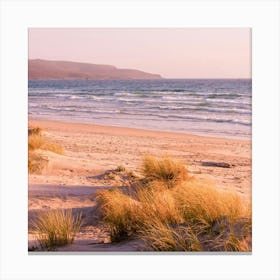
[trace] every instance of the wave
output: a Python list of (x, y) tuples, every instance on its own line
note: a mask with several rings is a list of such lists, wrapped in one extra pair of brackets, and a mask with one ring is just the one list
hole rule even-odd
[(129, 92), (116, 92), (112, 95), (117, 96), (132, 96), (135, 95)]
[(132, 102), (134, 103), (139, 102), (139, 104), (142, 104), (147, 102), (154, 103), (158, 103), (158, 100), (151, 98), (147, 98), (143, 99), (139, 98), (129, 98), (121, 97), (117, 99), (117, 101), (126, 102)]
[[(195, 111), (208, 112), (227, 113), (231, 113), (231, 114), (235, 113), (242, 114), (246, 114), (250, 115), (252, 111), (248, 110), (239, 108), (227, 108), (229, 107), (223, 108), (214, 108), (204, 107), (186, 106), (167, 106), (163, 105), (162, 107), (161, 105), (157, 107), (152, 107), (150, 108), (159, 109), (181, 111)], [(207, 103), (202, 103), (197, 105), (201, 105), (199, 106), (210, 105)]]
[(121, 113), (121, 110), (115, 109), (109, 109), (103, 110), (97, 109), (93, 109), (92, 112), (97, 113), (108, 114), (112, 114)]
[[(250, 126), (252, 121), (248, 120), (241, 119), (235, 118), (226, 118), (213, 116), (191, 115), (184, 115), (164, 114), (160, 114), (157, 112), (148, 112), (142, 111), (144, 112), (140, 112), (122, 111), (122, 109), (119, 113), (124, 115), (137, 116), (141, 116), (146, 117), (146, 119), (152, 120), (156, 120), (155, 117), (158, 118), (167, 120), (169, 119), (173, 121), (186, 120), (209, 122), (209, 121), (219, 123), (232, 123), (241, 125)], [(106, 112), (103, 113), (107, 113), (107, 110)]]
[(217, 104), (221, 103), (228, 104), (231, 106), (232, 106), (232, 104), (242, 105), (246, 105), (251, 106), (251, 100), (238, 99), (234, 100), (226, 99), (214, 99), (216, 100), (207, 99), (207, 103), (208, 102), (212, 104)]
[(72, 95), (68, 97), (70, 98), (68, 99), (80, 99), (84, 97), (77, 95)]
[(207, 99), (214, 99), (218, 97), (218, 98), (222, 98), (220, 97), (227, 99), (231, 98), (229, 99), (235, 98), (242, 97), (242, 94), (234, 93), (213, 93), (205, 95), (207, 96)]
[(87, 97), (94, 100), (102, 101), (100, 100), (107, 100), (110, 98), (106, 97), (98, 96), (94, 95), (90, 95), (90, 96)]
[(243, 135), (251, 133), (250, 127), (251, 123), (251, 81), (215, 80), (171, 80), (165, 79), (158, 81), (73, 81), (33, 81), (29, 83), (28, 101), (29, 113), (36, 117), (36, 115), (56, 119), (63, 118), (71, 120), (88, 120), (92, 122), (101, 122), (109, 120), (110, 124), (151, 127), (161, 129), (168, 126), (172, 130), (188, 131), (188, 129), (200, 131), (209, 129), (215, 132), (220, 131), (224, 134), (233, 134), (239, 132)]

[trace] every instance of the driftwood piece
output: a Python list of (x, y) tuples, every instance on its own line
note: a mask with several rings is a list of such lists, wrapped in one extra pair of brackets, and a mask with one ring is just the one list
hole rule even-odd
[(231, 164), (224, 162), (216, 162), (206, 161), (201, 163), (203, 167), (204, 166), (209, 166), (216, 167), (227, 168), (231, 168), (232, 166)]

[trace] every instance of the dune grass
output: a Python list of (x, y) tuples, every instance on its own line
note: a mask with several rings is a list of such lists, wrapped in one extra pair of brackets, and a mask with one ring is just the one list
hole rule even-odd
[(189, 179), (189, 175), (187, 170), (183, 164), (179, 162), (172, 160), (169, 158), (156, 159), (155, 157), (150, 156), (146, 156), (143, 161), (142, 171), (145, 179), (149, 181), (149, 182), (153, 181), (160, 182), (168, 187), (170, 187), (183, 181)]
[(60, 155), (64, 154), (64, 150), (62, 146), (60, 145), (46, 140), (44, 144), (41, 147), (41, 149), (53, 152), (57, 154), (61, 154)]
[(180, 225), (176, 227), (173, 227), (167, 223), (164, 223), (156, 219), (153, 223), (149, 223), (144, 227), (142, 231), (140, 230), (140, 236), (144, 241), (149, 249), (156, 251), (202, 251), (203, 249), (199, 240), (194, 230), (189, 226), (184, 226)]
[(116, 168), (116, 172), (125, 172), (126, 169), (125, 168), (123, 165), (120, 165)]
[[(157, 195), (164, 199), (158, 200), (153, 194), (144, 204), (142, 209), (149, 212), (145, 214), (146, 219), (144, 225), (141, 230), (141, 238), (146, 241), (150, 248), (161, 251), (169, 250), (173, 251), (178, 249), (190, 251), (250, 251), (251, 221), (251, 211), (250, 206), (237, 195), (233, 193), (229, 192), (220, 191), (211, 186), (206, 185), (202, 185), (198, 182), (193, 180), (192, 182), (186, 182), (173, 188), (172, 191), (162, 191)], [(179, 236), (185, 240), (185, 244), (180, 240)]]
[(45, 167), (46, 167), (48, 163), (48, 159), (36, 151), (40, 149), (53, 152), (58, 154), (62, 154), (64, 153), (63, 148), (62, 146), (51, 141), (44, 136), (40, 127), (31, 127), (29, 128), (28, 129), (28, 169), (29, 173), (35, 173), (40, 174)]
[(145, 158), (143, 165), (143, 178), (134, 191), (130, 192), (121, 189), (107, 190), (99, 192), (97, 199), (104, 220), (109, 226), (111, 230), (111, 237), (114, 241), (133, 236), (139, 237), (147, 244), (147, 248), (151, 250), (166, 251), (250, 251), (251, 221), (251, 207), (236, 194), (219, 190), (209, 184), (203, 183), (194, 178), (189, 176), (183, 165), (170, 159)]
[(81, 213), (75, 216), (72, 213), (72, 209), (63, 210), (65, 209), (58, 209), (56, 210), (48, 210), (38, 214), (37, 219), (33, 221), (33, 227), (36, 234), (36, 238), (40, 245), (41, 249), (46, 250), (52, 250), (59, 246), (61, 246), (73, 243), (74, 239), (80, 228), (82, 224), (82, 217)]
[(34, 152), (29, 152), (28, 155), (28, 172), (33, 174), (34, 173), (38, 174), (42, 173), (42, 171), (46, 168), (48, 163), (48, 159)]
[(129, 236), (136, 231), (137, 221), (137, 206), (138, 202), (129, 196), (124, 194), (115, 188), (114, 190), (104, 190), (99, 192), (97, 198), (100, 208), (102, 212), (104, 221), (106, 222), (110, 229), (111, 241), (119, 241), (124, 238)]
[(42, 133), (42, 129), (39, 127), (29, 127), (28, 130), (28, 136), (34, 135), (38, 135)]
[(45, 141), (43, 136), (42, 135), (42, 129), (39, 127), (29, 127), (28, 130), (28, 149), (29, 151), (33, 151), (37, 149), (40, 149), (43, 145)]
[(33, 151), (39, 149), (50, 151), (51, 151), (58, 154), (63, 154), (63, 147), (60, 145), (49, 140), (43, 135), (42, 130), (42, 129), (38, 127), (33, 127), (35, 128), (28, 128), (28, 147), (29, 151)]

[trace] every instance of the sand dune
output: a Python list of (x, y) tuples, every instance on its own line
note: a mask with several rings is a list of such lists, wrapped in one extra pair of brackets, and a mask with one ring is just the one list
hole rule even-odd
[[(29, 125), (42, 127), (47, 138), (63, 145), (65, 151), (62, 156), (51, 152), (41, 151), (49, 160), (49, 166), (39, 175), (29, 174), (29, 221), (38, 211), (51, 208), (74, 208), (83, 211), (86, 223), (74, 244), (58, 249), (67, 251), (72, 250), (92, 251), (115, 250), (128, 251), (141, 249), (141, 242), (133, 240), (118, 245), (108, 244), (108, 231), (98, 223), (98, 219), (95, 215), (95, 204), (94, 200), (96, 191), (113, 186), (120, 186), (127, 179), (119, 175), (107, 176), (121, 164), (126, 170), (141, 174), (141, 162), (144, 155), (169, 156), (181, 160), (188, 168), (189, 172), (202, 180), (212, 181), (218, 188), (234, 191), (247, 198), (251, 198), (251, 142), (249, 141), (197, 136), (177, 133), (153, 131), (139, 129), (123, 128), (86, 124), (39, 120), (29, 119)], [(31, 233), (29, 241), (30, 248), (34, 245), (34, 237)], [(206, 163), (226, 163), (226, 166), (222, 166)]]

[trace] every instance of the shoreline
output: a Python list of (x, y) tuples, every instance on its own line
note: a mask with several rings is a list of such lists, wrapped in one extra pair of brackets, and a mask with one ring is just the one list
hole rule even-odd
[(155, 133), (173, 134), (178, 136), (197, 137), (206, 138), (217, 139), (215, 140), (221, 139), (225, 140), (234, 141), (251, 142), (251, 136), (250, 138), (242, 137), (233, 137), (222, 135), (217, 135), (217, 136), (210, 134), (206, 134), (200, 133), (202, 134), (191, 132), (188, 133), (184, 132), (180, 132), (167, 130), (153, 129), (137, 127), (121, 126), (117, 125), (105, 124), (100, 124), (83, 121), (70, 120), (48, 119), (34, 117), (28, 116), (28, 124), (31, 120), (31, 122), (36, 122), (36, 121), (44, 123), (64, 123), (66, 124), (91, 126), (97, 128), (103, 129), (124, 130), (128, 130), (136, 132), (136, 131), (141, 132), (154, 134)]

